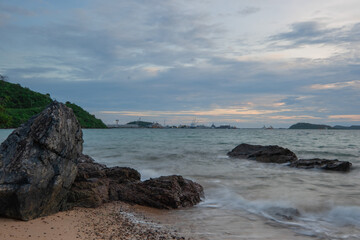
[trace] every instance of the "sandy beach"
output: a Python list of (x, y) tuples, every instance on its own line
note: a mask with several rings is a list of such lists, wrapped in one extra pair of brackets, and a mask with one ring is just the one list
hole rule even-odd
[[(2, 218), (0, 218), (0, 239), (22, 240), (26, 239), (49, 240), (70, 240), (74, 239), (85, 240), (93, 239), (100, 240), (124, 240), (147, 239), (151, 240), (164, 239), (194, 239), (188, 237), (180, 236), (176, 229), (170, 229), (169, 226), (165, 226), (158, 222), (158, 220), (153, 217), (162, 210), (154, 210), (148, 208), (133, 206), (120, 202), (114, 202), (105, 204), (98, 208), (93, 209), (85, 208), (76, 208), (70, 211), (60, 212), (56, 214), (28, 221), (24, 221)], [(145, 213), (149, 210), (149, 214)]]

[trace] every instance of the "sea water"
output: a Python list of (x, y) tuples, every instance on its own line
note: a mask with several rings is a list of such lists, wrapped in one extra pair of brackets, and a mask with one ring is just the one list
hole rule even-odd
[[(89, 130), (85, 129), (84, 134), (84, 153), (92, 156), (95, 160), (108, 166), (125, 166), (137, 169), (142, 174), (142, 180), (167, 175), (178, 174), (202, 184), (205, 190), (205, 199), (196, 207), (164, 212), (167, 222), (178, 227), (180, 231), (187, 232), (198, 239), (221, 240), (254, 239), (360, 239), (360, 131), (352, 130), (294, 130), (276, 129), (272, 130), (254, 129), (100, 129)], [(278, 145), (292, 150), (300, 158), (323, 158), (349, 161), (353, 163), (352, 171), (345, 173), (317, 170), (307, 170), (291, 168), (285, 165), (262, 163), (249, 160), (228, 158), (226, 153), (241, 143), (268, 145)], [(11, 130), (0, 130), (0, 141), (4, 140)]]

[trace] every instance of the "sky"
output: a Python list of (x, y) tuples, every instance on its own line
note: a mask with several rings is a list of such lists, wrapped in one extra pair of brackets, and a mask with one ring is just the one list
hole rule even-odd
[(265, 126), (287, 127), (298, 122), (319, 123), (333, 125), (360, 125), (360, 1), (356, 0), (163, 0), (64, 0), (60, 1), (40, 0), (0, 0), (0, 74), (7, 76), (10, 82), (17, 83), (43, 93), (49, 93), (54, 100), (75, 102), (108, 124), (129, 122), (137, 119), (169, 125), (190, 124), (218, 125), (228, 124), (238, 127), (259, 127)]

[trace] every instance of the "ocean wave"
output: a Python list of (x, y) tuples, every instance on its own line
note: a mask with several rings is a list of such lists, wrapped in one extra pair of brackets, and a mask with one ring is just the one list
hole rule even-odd
[(161, 176), (172, 175), (167, 172), (162, 170), (146, 169), (141, 169), (139, 171), (141, 175), (141, 179), (142, 181), (147, 180), (151, 178), (157, 178)]
[(349, 158), (354, 158), (359, 156), (354, 152), (355, 153), (337, 152), (333, 151), (309, 150), (299, 150), (301, 151), (296, 151), (296, 155), (297, 154), (299, 158), (307, 157), (308, 156), (327, 157), (329, 156), (333, 158), (342, 158), (340, 157)]
[[(263, 200), (248, 200), (244, 198), (239, 194), (225, 188), (209, 195), (205, 201), (200, 205), (201, 207), (222, 209), (234, 211), (244, 211), (264, 218), (271, 221), (281, 227), (291, 228), (296, 233), (308, 236), (312, 236), (324, 239), (360, 239), (360, 206), (319, 206), (319, 209), (312, 206), (306, 207), (299, 207), (290, 202), (283, 201)], [(311, 209), (314, 211), (309, 211)]]
[(275, 220), (282, 220), (284, 219), (291, 220), (295, 218), (300, 215), (300, 212), (295, 208), (293, 204), (285, 201), (252, 200), (254, 201), (245, 199), (238, 194), (228, 189), (224, 188), (217, 191), (217, 193), (213, 194), (210, 193), (210, 195), (202, 205), (204, 207), (212, 207), (216, 206), (220, 208), (231, 210), (244, 210), (248, 212), (266, 217)]

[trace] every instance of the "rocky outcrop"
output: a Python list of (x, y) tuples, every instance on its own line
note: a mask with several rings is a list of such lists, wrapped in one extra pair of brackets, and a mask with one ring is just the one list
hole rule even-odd
[(82, 150), (82, 132), (79, 124), (72, 110), (62, 104), (57, 102), (53, 102), (41, 113), (33, 117), (27, 122), (14, 131), (0, 146), (0, 215), (12, 218), (27, 220), (57, 212), (62, 208), (65, 203), (68, 192), (77, 174), (77, 160), (81, 154)]
[(288, 166), (293, 167), (307, 169), (315, 168), (319, 169), (337, 171), (341, 171), (345, 172), (349, 171), (352, 165), (353, 164), (347, 161), (340, 161), (336, 159), (334, 160), (333, 160), (315, 158), (313, 159), (300, 159), (297, 161), (293, 162)]
[(352, 165), (350, 162), (345, 161), (322, 159), (317, 158), (311, 159), (302, 159), (298, 160), (297, 156), (293, 152), (288, 149), (277, 146), (272, 146), (252, 145), (243, 143), (234, 148), (232, 151), (228, 152), (228, 156), (237, 158), (255, 160), (260, 162), (273, 163), (282, 163), (280, 164), (288, 163), (288, 166), (298, 168), (309, 169), (313, 168), (326, 170), (339, 171), (349, 171)]
[(53, 102), (41, 113), (33, 117), (10, 135), (0, 146), (0, 216), (28, 220), (58, 212), (58, 211), (70, 209), (76, 206), (85, 207), (96, 207), (106, 202), (119, 200), (154, 207), (167, 209), (192, 206), (198, 203), (203, 195), (203, 188), (198, 184), (179, 176), (170, 176), (157, 178), (142, 182), (140, 180), (140, 173), (133, 169), (125, 167), (117, 167), (109, 168), (104, 165), (97, 163), (90, 157), (82, 154), (82, 132), (79, 124), (72, 110), (61, 103)]
[(248, 159), (255, 160), (260, 162), (273, 163), (284, 163), (293, 162), (297, 160), (296, 156), (293, 152), (288, 149), (284, 148), (274, 145), (268, 146), (256, 145), (252, 145), (243, 143), (234, 148), (232, 151), (228, 152), (228, 156), (232, 157)]
[(78, 174), (69, 194), (66, 208), (68, 209), (76, 206), (87, 207), (96, 207), (105, 202), (114, 201), (118, 200), (136, 204), (159, 208), (169, 209), (173, 208), (188, 207), (192, 206), (200, 202), (204, 194), (202, 186), (190, 180), (185, 179), (180, 176), (165, 176), (140, 182), (140, 173), (133, 169), (117, 167), (109, 168), (103, 165), (97, 163), (88, 156), (84, 155), (80, 158)]
[(177, 175), (170, 176), (164, 176), (148, 180), (143, 182), (133, 183), (121, 186), (117, 191), (119, 198), (119, 200), (131, 203), (164, 209), (180, 208), (193, 206), (200, 202), (202, 197), (204, 197), (204, 192), (202, 186), (192, 181)]

